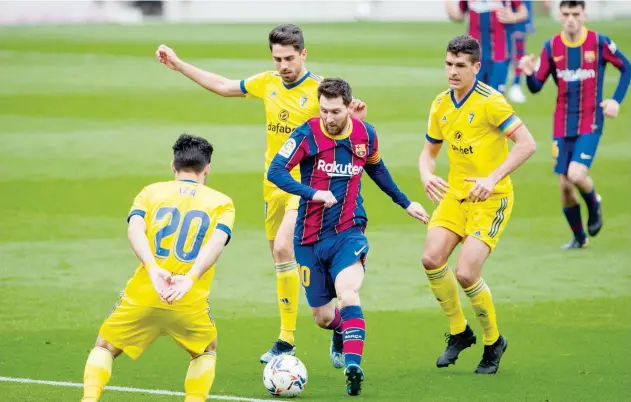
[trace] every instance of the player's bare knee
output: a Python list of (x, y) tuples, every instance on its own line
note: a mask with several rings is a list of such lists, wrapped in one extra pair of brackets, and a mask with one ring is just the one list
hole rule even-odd
[(99, 335), (96, 340), (95, 347), (99, 347), (108, 350), (112, 355), (115, 358), (120, 355), (123, 351), (122, 350), (117, 348)]
[(578, 168), (574, 168), (574, 166), (571, 166), (569, 170), (567, 175), (568, 179), (573, 185), (577, 185), (584, 181), (586, 178), (586, 172), (584, 169)]
[(216, 352), (217, 348), (217, 338), (215, 338), (206, 348), (204, 351), (205, 352)]
[(323, 307), (319, 308), (313, 309), (313, 315), (315, 323), (320, 327), (326, 329), (330, 323), (334, 320), (335, 316), (335, 310), (331, 310)]
[(463, 288), (467, 288), (472, 286), (476, 284), (479, 280), (479, 276), (470, 270), (466, 269), (460, 269), (456, 268), (456, 277), (458, 282)]
[(347, 289), (343, 291), (342, 291), (340, 295), (338, 295), (339, 300), (342, 307), (345, 307), (355, 305), (359, 305), (359, 294), (358, 290), (354, 289)]
[(294, 253), (292, 239), (285, 239), (277, 237), (274, 242), (273, 255), (274, 261), (277, 263), (282, 263), (292, 261), (294, 260)]
[(426, 249), (422, 256), (422, 263), (423, 267), (427, 270), (433, 270), (437, 269), (441, 267), (445, 264), (446, 260), (442, 257), (438, 255), (438, 253)]

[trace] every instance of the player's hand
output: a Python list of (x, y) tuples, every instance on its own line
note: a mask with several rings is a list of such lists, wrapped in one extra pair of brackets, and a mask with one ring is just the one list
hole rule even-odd
[(530, 54), (532, 55), (523, 56), (519, 61), (519, 67), (524, 73), (525, 74), (529, 76), (535, 73), (535, 66), (534, 55)]
[(416, 202), (412, 202), (406, 209), (406, 212), (412, 217), (419, 220), (424, 223), (427, 224), (429, 221), (429, 217), (427, 213), (420, 203)]
[(618, 116), (620, 106), (618, 102), (612, 99), (604, 99), (599, 105), (603, 108), (603, 112), (604, 116), (611, 118), (614, 118)]
[(332, 193), (333, 192), (320, 190), (315, 193), (313, 197), (313, 201), (316, 201), (323, 202), (325, 207), (329, 208), (336, 204), (338, 202)]
[(483, 178), (466, 178), (465, 181), (468, 182), (475, 182), (468, 195), (469, 200), (473, 202), (481, 202), (486, 200), (491, 195), (496, 184), (495, 180), (488, 177)]
[(173, 70), (177, 71), (180, 60), (172, 49), (163, 44), (158, 47), (156, 52), (156, 56), (159, 61), (164, 64), (169, 68)]
[(163, 301), (166, 301), (162, 294), (166, 291), (170, 284), (171, 276), (170, 272), (160, 267), (156, 264), (157, 265), (148, 268), (148, 272), (152, 285)]
[(364, 102), (359, 99), (354, 98), (351, 102), (349, 106), (349, 110), (352, 116), (360, 120), (364, 120), (367, 112), (367, 106)]
[(430, 176), (422, 179), (425, 191), (432, 203), (439, 202), (444, 198), (444, 194), (448, 191), (449, 185), (441, 178), (435, 175)]
[(193, 285), (193, 281), (190, 277), (183, 275), (176, 275), (171, 278), (171, 283), (168, 289), (166, 289), (162, 296), (167, 303), (171, 304), (175, 301), (179, 301), (191, 288)]
[(504, 24), (513, 24), (517, 22), (516, 14), (512, 11), (511, 5), (507, 5), (496, 12), (496, 13), (498, 20)]

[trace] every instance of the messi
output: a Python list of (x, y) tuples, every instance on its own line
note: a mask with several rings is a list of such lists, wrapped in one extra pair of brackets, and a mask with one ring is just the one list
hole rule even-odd
[(283, 125), (282, 126), (280, 122), (277, 122), (274, 126), (270, 121), (267, 126), (267, 130), (276, 133), (287, 134), (291, 134), (295, 129), (296, 128), (292, 128), (285, 124)]

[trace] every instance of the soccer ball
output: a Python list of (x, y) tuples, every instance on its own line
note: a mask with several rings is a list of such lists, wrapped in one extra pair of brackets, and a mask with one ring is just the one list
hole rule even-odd
[(305, 366), (297, 357), (288, 355), (282, 355), (274, 358), (268, 362), (263, 371), (263, 382), (265, 387), (271, 395), (282, 397), (294, 397), (300, 394), (304, 389), (307, 383), (307, 371)]

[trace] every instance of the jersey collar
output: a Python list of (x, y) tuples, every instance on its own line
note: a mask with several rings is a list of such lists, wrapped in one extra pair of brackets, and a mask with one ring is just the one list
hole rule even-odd
[(562, 31), (560, 36), (563, 43), (566, 47), (578, 47), (582, 45), (585, 41), (586, 40), (588, 31), (586, 27), (584, 27), (583, 26), (581, 35), (579, 39), (573, 42), (566, 38), (564, 32), (563, 33)]
[(287, 84), (281, 79), (285, 88), (287, 89), (291, 89), (296, 87), (298, 86), (308, 78), (310, 74), (310, 71), (306, 71), (306, 72), (303, 77), (302, 77), (297, 81), (291, 84)]
[(191, 183), (200, 184), (194, 180), (188, 179), (181, 179), (177, 181), (183, 182), (187, 182)]
[(334, 136), (329, 134), (326, 130), (326, 128), (323, 123), (322, 119), (320, 119), (320, 126), (321, 130), (324, 134), (327, 137), (334, 140), (342, 140), (348, 138), (352, 132), (353, 128), (353, 123), (352, 119), (349, 119), (349, 122), (348, 127), (346, 131), (340, 134)]
[(460, 108), (466, 101), (478, 85), (478, 80), (476, 79), (471, 89), (463, 98), (460, 102), (456, 101), (453, 89), (450, 90), (450, 93), (451, 99), (453, 103), (456, 108)]

